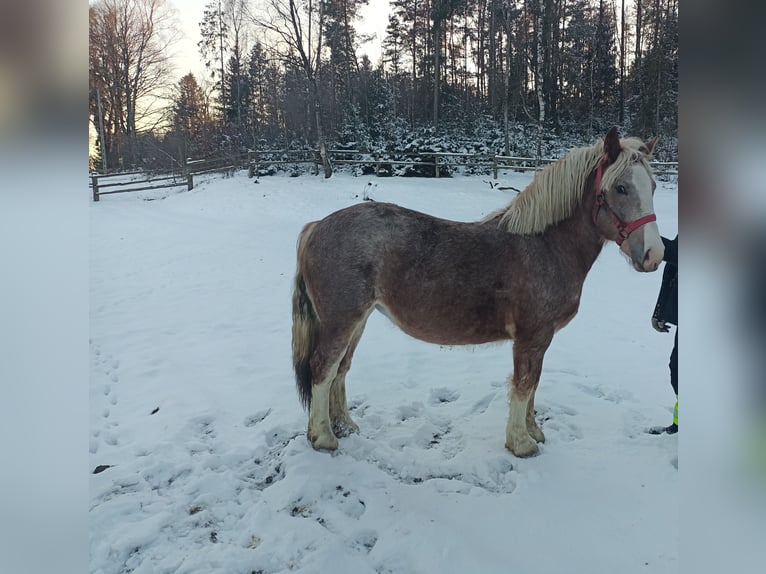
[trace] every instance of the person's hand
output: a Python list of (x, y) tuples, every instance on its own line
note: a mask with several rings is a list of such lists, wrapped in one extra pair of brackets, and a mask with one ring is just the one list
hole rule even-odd
[(654, 329), (659, 332), (669, 332), (670, 328), (665, 321), (658, 320), (656, 317), (652, 317), (651, 322)]

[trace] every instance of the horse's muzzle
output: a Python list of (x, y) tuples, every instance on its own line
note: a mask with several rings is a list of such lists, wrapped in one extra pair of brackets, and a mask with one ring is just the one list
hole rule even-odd
[(642, 264), (642, 270), (646, 272), (652, 272), (657, 270), (664, 254), (664, 249), (657, 258), (657, 249), (650, 248), (645, 252)]
[(628, 256), (635, 270), (641, 272), (652, 272), (657, 270), (663, 259), (664, 255), (664, 245), (660, 236), (656, 223), (652, 222), (637, 230), (626, 239), (620, 247), (623, 252)]

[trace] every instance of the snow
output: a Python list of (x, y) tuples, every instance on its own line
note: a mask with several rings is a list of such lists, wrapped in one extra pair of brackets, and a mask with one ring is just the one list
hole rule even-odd
[[(90, 552), (92, 574), (145, 573), (445, 573), (676, 572), (678, 567), (678, 436), (644, 434), (645, 427), (671, 422), (673, 399), (667, 364), (674, 339), (651, 329), (650, 320), (662, 274), (636, 274), (612, 243), (605, 247), (585, 283), (579, 315), (557, 335), (547, 353), (536, 401), (538, 419), (548, 438), (537, 457), (519, 460), (504, 448), (508, 375), (512, 369), (511, 344), (445, 348), (408, 338), (379, 313), (371, 316), (348, 377), (348, 398), (361, 433), (342, 439), (336, 453), (315, 452), (304, 437), (307, 420), (296, 395), (290, 357), (291, 294), (297, 234), (305, 223), (362, 200), (364, 194), (446, 218), (474, 221), (510, 202), (515, 192), (492, 190), (485, 177), (458, 176), (446, 179), (377, 178), (337, 174), (331, 178), (273, 176), (255, 182), (243, 174), (199, 177), (194, 190), (162, 190), (107, 196), (91, 206), (90, 466), (113, 465), (90, 477)], [(658, 181), (655, 203), (661, 234), (672, 238), (677, 232), (677, 185)], [(533, 175), (508, 172), (500, 177), (500, 184), (523, 189)]]

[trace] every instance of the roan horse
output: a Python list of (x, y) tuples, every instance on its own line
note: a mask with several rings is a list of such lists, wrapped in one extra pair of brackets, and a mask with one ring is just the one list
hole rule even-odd
[(568, 323), (577, 312), (584, 279), (608, 239), (616, 241), (637, 271), (655, 271), (665, 254), (653, 210), (654, 179), (648, 162), (657, 138), (645, 143), (635, 138), (620, 139), (614, 127), (594, 146), (575, 149), (540, 173), (509, 205), (478, 222), (467, 223), (444, 220), (387, 203), (364, 203), (345, 208), (306, 225), (299, 236), (293, 304), (293, 361), (300, 401), (310, 410), (307, 436), (315, 449), (337, 449), (339, 436), (359, 430), (348, 411), (344, 381), (369, 315), (376, 307), (405, 332), (418, 339), (442, 345), (471, 345), (513, 339), (513, 369), (509, 393), (510, 397), (505, 446), (519, 457), (534, 455), (545, 438), (534, 417), (534, 399), (545, 353), (556, 331)]

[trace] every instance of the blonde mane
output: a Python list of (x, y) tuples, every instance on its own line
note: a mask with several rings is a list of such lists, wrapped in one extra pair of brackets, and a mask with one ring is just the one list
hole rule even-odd
[[(523, 235), (540, 233), (550, 226), (571, 216), (583, 198), (583, 190), (587, 176), (593, 171), (604, 154), (604, 144), (603, 139), (592, 146), (574, 149), (539, 173), (524, 191), (513, 200), (509, 206), (491, 214), (481, 221), (488, 222), (499, 218), (498, 225), (505, 227), (508, 232)], [(644, 144), (639, 138), (625, 138), (620, 140), (622, 150), (617, 159), (603, 172), (601, 188), (607, 190), (614, 186), (619, 178), (633, 163), (640, 161), (651, 172)]]

